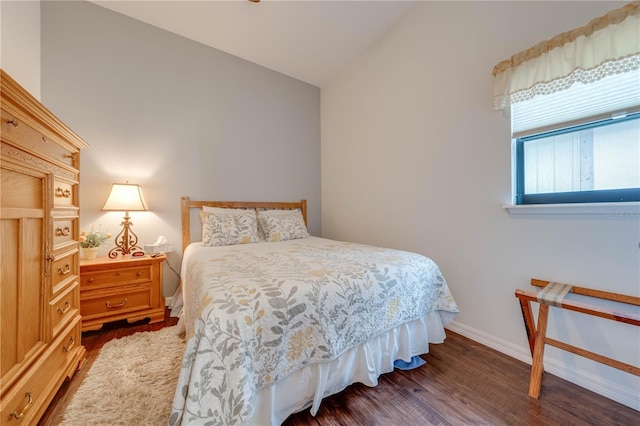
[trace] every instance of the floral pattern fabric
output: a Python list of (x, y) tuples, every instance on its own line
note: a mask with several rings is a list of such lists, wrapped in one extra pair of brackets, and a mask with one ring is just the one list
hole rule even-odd
[(262, 211), (258, 212), (258, 219), (264, 233), (266, 241), (273, 242), (304, 238), (308, 237), (309, 235), (300, 210), (284, 211), (276, 211), (275, 215), (272, 211)]
[[(241, 425), (253, 414), (255, 392), (306, 366), (337, 358), (341, 353), (401, 324), (421, 317), (429, 311), (458, 313), (458, 308), (437, 265), (427, 257), (407, 252), (310, 237), (300, 240), (194, 250), (185, 260), (183, 270), (184, 320), (187, 336), (187, 343), (169, 424)], [(444, 323), (452, 317), (441, 314)]]
[(254, 243), (259, 241), (256, 215), (254, 211), (250, 210), (245, 212), (228, 214), (202, 211), (200, 214), (202, 221), (202, 245), (208, 247), (241, 244)]

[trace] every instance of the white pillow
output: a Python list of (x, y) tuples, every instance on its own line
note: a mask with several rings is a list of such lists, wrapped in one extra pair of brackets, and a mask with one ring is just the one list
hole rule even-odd
[(256, 216), (255, 211), (251, 210), (230, 213), (226, 212), (221, 213), (207, 212), (203, 210), (200, 214), (202, 222), (202, 245), (207, 247), (239, 244), (254, 243), (259, 241)]
[(272, 210), (258, 211), (258, 220), (265, 236), (265, 240), (269, 242), (284, 241), (294, 239), (305, 238), (309, 236), (301, 211), (297, 209), (295, 210)]

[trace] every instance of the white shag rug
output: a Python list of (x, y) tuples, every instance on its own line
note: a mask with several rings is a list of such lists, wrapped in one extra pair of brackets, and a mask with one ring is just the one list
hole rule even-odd
[(183, 339), (176, 334), (176, 326), (164, 328), (154, 332), (141, 332), (105, 343), (80, 386), (66, 409), (61, 425), (68, 426), (111, 425), (140, 425), (151, 426), (167, 424), (170, 413), (185, 345)]

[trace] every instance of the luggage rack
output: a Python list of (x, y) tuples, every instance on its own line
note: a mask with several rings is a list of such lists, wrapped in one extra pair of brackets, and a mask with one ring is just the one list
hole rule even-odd
[[(543, 369), (544, 346), (547, 344), (640, 377), (640, 367), (624, 363), (608, 357), (550, 338), (546, 336), (549, 307), (553, 306), (561, 308), (632, 325), (640, 326), (640, 314), (590, 304), (578, 301), (565, 299), (565, 295), (569, 293), (631, 305), (640, 306), (640, 297), (626, 295), (536, 279), (531, 279), (531, 285), (543, 288), (539, 293), (517, 289), (514, 295), (519, 299), (531, 352), (533, 358), (529, 388), (529, 396), (538, 399), (540, 394)], [(531, 302), (539, 303), (538, 319), (537, 328), (534, 322), (531, 306)]]

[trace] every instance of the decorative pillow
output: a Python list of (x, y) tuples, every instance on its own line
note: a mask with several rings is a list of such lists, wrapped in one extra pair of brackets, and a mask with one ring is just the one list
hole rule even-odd
[[(248, 212), (255, 212), (255, 209), (232, 208), (214, 207), (206, 206), (202, 206), (202, 210), (205, 212), (211, 213), (234, 214), (245, 214)], [(258, 232), (259, 240), (263, 241), (265, 239), (264, 234), (258, 222)]]
[(205, 206), (202, 206), (202, 210), (205, 212), (209, 213), (226, 214), (245, 214), (248, 212), (254, 212), (254, 210), (252, 209), (231, 208), (215, 207)]
[(202, 245), (207, 247), (239, 244), (254, 243), (259, 241), (256, 215), (254, 210), (249, 210), (242, 213), (237, 212), (233, 213), (214, 213), (203, 211), (200, 212), (202, 223)]
[(269, 242), (283, 241), (287, 240), (305, 238), (309, 236), (300, 210), (288, 210), (282, 211), (274, 210), (258, 211), (258, 218), (261, 228), (265, 235), (265, 240)]

